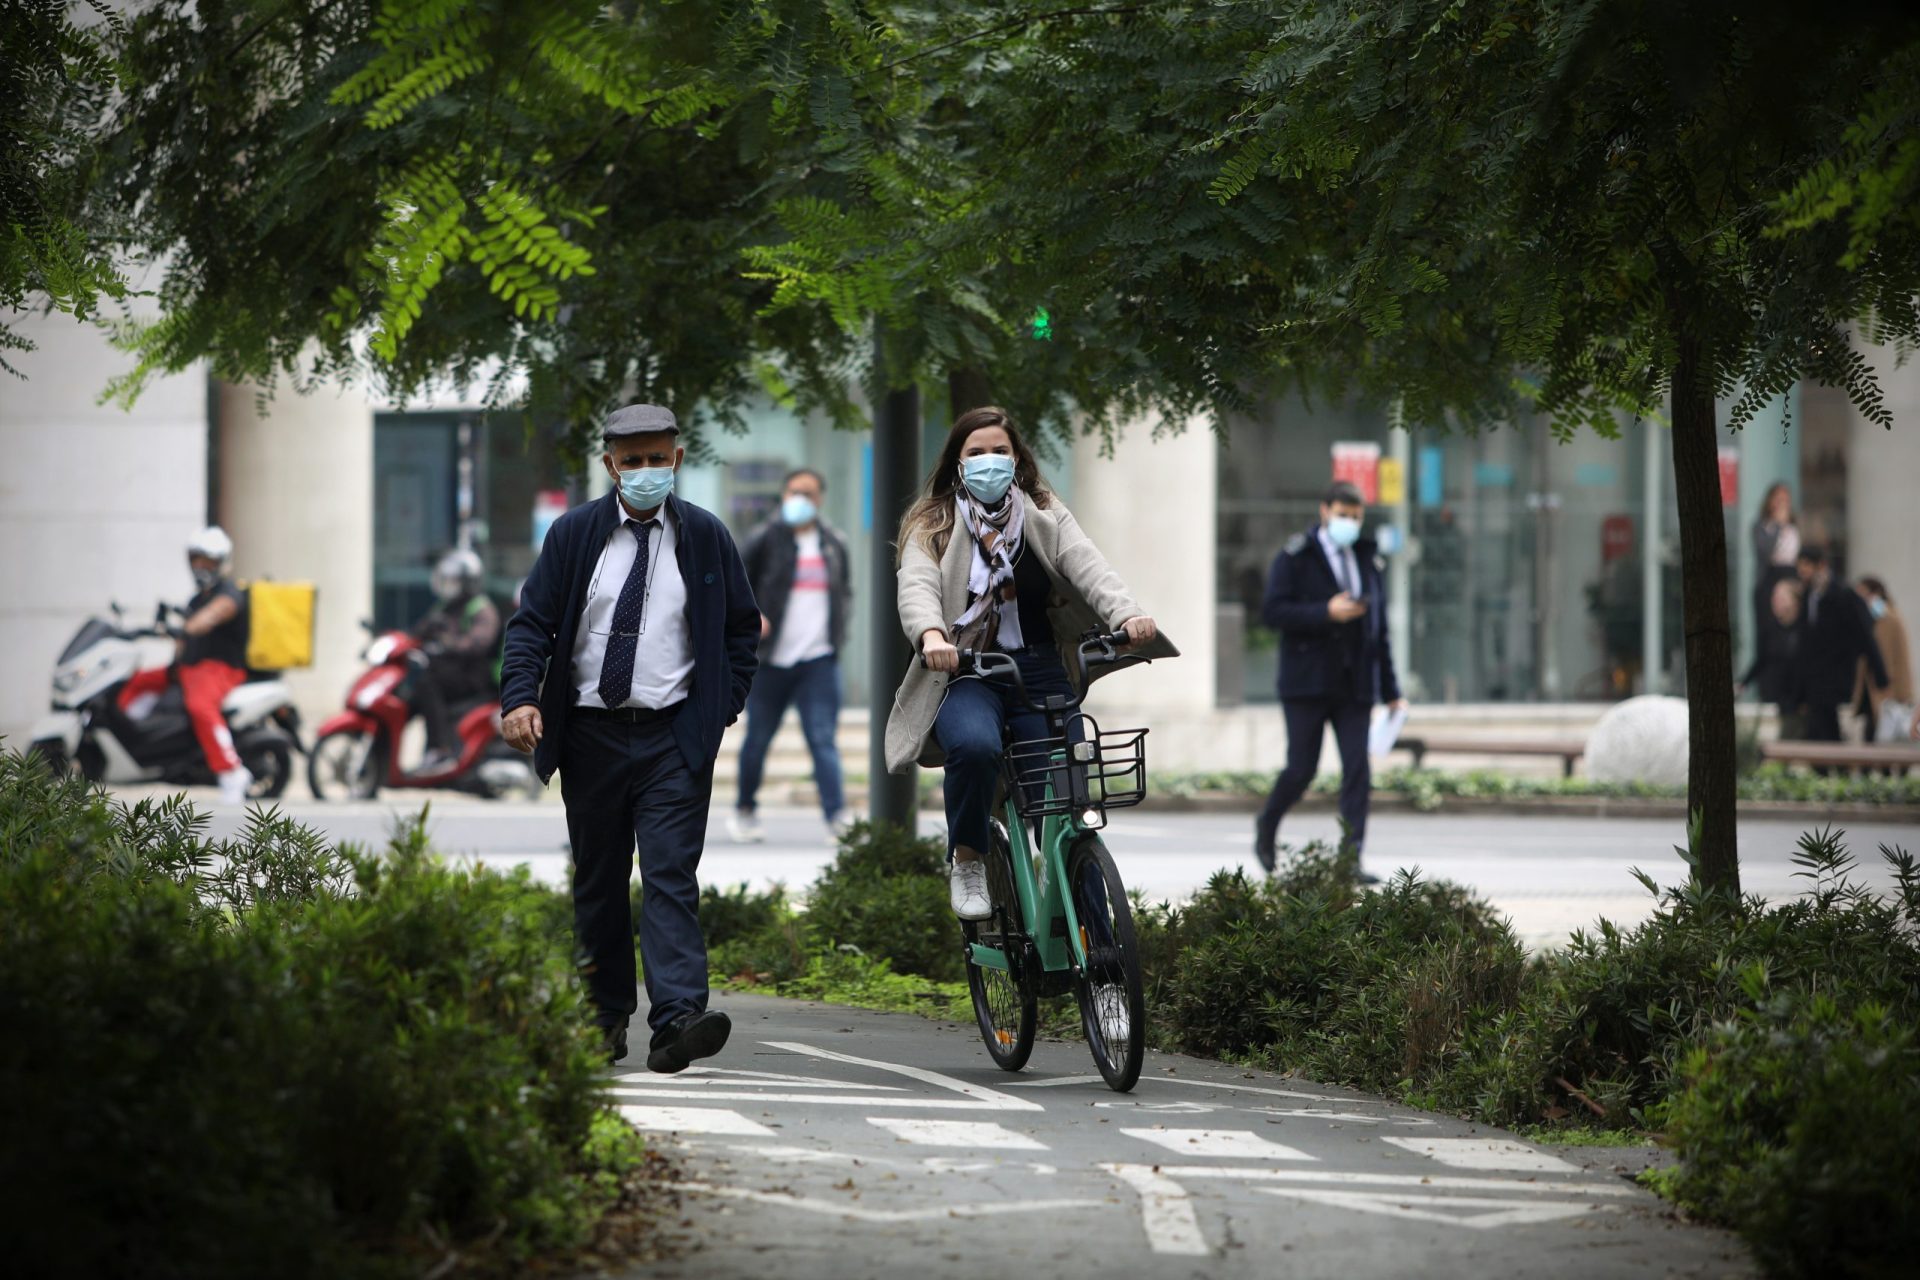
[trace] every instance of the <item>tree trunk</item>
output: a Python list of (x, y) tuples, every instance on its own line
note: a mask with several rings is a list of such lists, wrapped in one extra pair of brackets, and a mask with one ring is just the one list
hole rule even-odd
[(948, 385), (950, 422), (969, 410), (993, 404), (992, 388), (985, 372), (975, 367), (949, 369), (947, 377)]
[(889, 823), (914, 831), (918, 801), (918, 770), (895, 776), (887, 771), (885, 748), (886, 711), (915, 657), (902, 636), (898, 621), (895, 547), (900, 518), (912, 501), (920, 478), (920, 396), (916, 386), (888, 387), (884, 334), (876, 323), (874, 363), (876, 395), (872, 448), (871, 614), (869, 672), (870, 742), (869, 756), (870, 818), (876, 823)]
[(1740, 886), (1737, 854), (1735, 726), (1727, 548), (1719, 476), (1715, 397), (1711, 379), (1701, 366), (1699, 341), (1682, 332), (1672, 382), (1672, 452), (1681, 536), (1683, 613), (1689, 730), (1688, 809), (1699, 824), (1696, 877), (1701, 886), (1739, 896)]

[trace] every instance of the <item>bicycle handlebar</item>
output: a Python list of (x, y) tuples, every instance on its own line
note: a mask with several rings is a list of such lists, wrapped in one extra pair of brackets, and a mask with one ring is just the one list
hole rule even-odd
[[(1011, 655), (997, 650), (958, 650), (957, 676), (972, 674), (982, 678), (1010, 677), (1017, 696), (1028, 708), (1038, 713), (1071, 710), (1081, 706), (1085, 691), (1054, 708), (1035, 702), (1029, 697), (1016, 661)], [(1124, 631), (1089, 632), (1078, 644), (1077, 649), (1083, 667), (1104, 666), (1119, 662), (1123, 656), (1115, 651), (1132, 643)], [(922, 653), (921, 664), (926, 666), (926, 658)]]

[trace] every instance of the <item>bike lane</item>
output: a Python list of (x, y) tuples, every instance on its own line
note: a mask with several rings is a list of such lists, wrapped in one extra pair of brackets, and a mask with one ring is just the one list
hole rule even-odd
[(1135, 1091), (1116, 1095), (1099, 1082), (1083, 1044), (1041, 1040), (1026, 1071), (1008, 1074), (992, 1066), (972, 1025), (730, 993), (715, 993), (735, 1022), (728, 1050), (678, 1077), (652, 1075), (632, 1056), (612, 1069), (622, 1113), (685, 1166), (680, 1258), (648, 1265), (648, 1277), (933, 1277), (1028, 1272), (1064, 1276), (1327, 1276), (1346, 1280), (1406, 1276), (1747, 1276), (1757, 1273), (1731, 1234), (1678, 1221), (1667, 1206), (1614, 1168), (1632, 1151), (1548, 1152), (1499, 1131), (1387, 1103), (1371, 1096), (1179, 1056), (1151, 1053)]

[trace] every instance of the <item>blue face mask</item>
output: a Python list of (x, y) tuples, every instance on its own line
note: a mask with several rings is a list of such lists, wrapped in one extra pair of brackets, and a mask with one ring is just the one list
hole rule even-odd
[(635, 511), (647, 511), (659, 506), (672, 490), (676, 473), (673, 467), (647, 467), (619, 472), (620, 495)]
[(1015, 464), (1013, 457), (997, 454), (984, 454), (965, 459), (962, 464), (962, 478), (966, 487), (975, 498), (986, 505), (995, 506), (1005, 497), (1014, 480)]
[(1882, 619), (1886, 616), (1888, 607), (1886, 602), (1882, 597), (1869, 600), (1868, 605), (1871, 615), (1876, 621)]
[(1343, 516), (1330, 516), (1327, 523), (1328, 535), (1335, 545), (1344, 548), (1351, 548), (1360, 536), (1362, 525), (1360, 520)]
[(815, 503), (804, 495), (794, 494), (784, 498), (781, 508), (782, 519), (787, 525), (796, 527), (808, 525), (816, 520), (818, 513)]

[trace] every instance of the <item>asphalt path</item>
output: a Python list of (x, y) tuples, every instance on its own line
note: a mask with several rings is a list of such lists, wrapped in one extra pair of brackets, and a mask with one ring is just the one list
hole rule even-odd
[(735, 1022), (726, 1051), (675, 1077), (648, 1074), (637, 1053), (613, 1067), (615, 1093), (626, 1118), (682, 1160), (684, 1205), (674, 1232), (683, 1254), (633, 1274), (682, 1280), (968, 1276), (1288, 1278), (1742, 1276), (1755, 1274), (1739, 1244), (1726, 1233), (1682, 1222), (1631, 1178), (1659, 1156), (1648, 1150), (1545, 1149), (1496, 1130), (1389, 1104), (1374, 1097), (1184, 1057), (1150, 1053), (1137, 1089), (1123, 1096), (1102, 1085), (1082, 1043), (1041, 1041), (1027, 1070), (1010, 1075), (992, 1065), (973, 1026), (722, 992), (714, 1000)]
[[(1601, 916), (1623, 926), (1646, 917), (1654, 901), (1629, 873), (1637, 866), (1666, 886), (1685, 882), (1686, 868), (1673, 849), (1686, 838), (1679, 820), (1655, 819), (1388, 813), (1371, 819), (1366, 866), (1384, 876), (1404, 867), (1471, 887), (1508, 915), (1529, 946), (1554, 946)], [(540, 802), (491, 802), (454, 794), (384, 796), (377, 802), (328, 805), (306, 799), (285, 801), (283, 811), (340, 839), (379, 845), (400, 822), (428, 803), (430, 838), (442, 852), (497, 867), (525, 864), (543, 882), (565, 883), (568, 863), (564, 817), (556, 796)], [(1250, 815), (1123, 811), (1114, 814), (1105, 836), (1127, 883), (1159, 901), (1190, 898), (1216, 871), (1238, 866), (1252, 872)], [(820, 814), (794, 808), (762, 809), (765, 842), (738, 846), (727, 837), (725, 806), (714, 807), (700, 876), (708, 884), (782, 885), (801, 896), (835, 854)], [(1792, 858), (1806, 824), (1777, 818), (1743, 818), (1739, 827), (1743, 889), (1775, 901), (1792, 897), (1809, 887)], [(1883, 843), (1920, 851), (1920, 830), (1886, 823), (1865, 823), (1846, 829), (1860, 882), (1885, 890), (1893, 881), (1876, 847)], [(1306, 814), (1287, 822), (1282, 841), (1298, 843), (1338, 836), (1333, 814)], [(192, 796), (210, 814), (214, 834), (230, 834), (243, 818), (201, 789)], [(921, 830), (932, 835), (944, 829), (938, 814), (922, 813)]]

